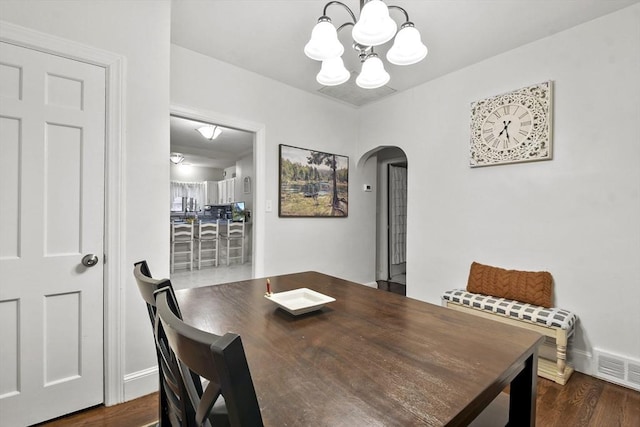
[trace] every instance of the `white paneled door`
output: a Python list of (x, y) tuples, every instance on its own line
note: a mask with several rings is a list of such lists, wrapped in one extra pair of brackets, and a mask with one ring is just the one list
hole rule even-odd
[(104, 206), (105, 96), (105, 69), (96, 66), (0, 42), (0, 229), (0, 426), (19, 426), (32, 424), (103, 402), (103, 254)]

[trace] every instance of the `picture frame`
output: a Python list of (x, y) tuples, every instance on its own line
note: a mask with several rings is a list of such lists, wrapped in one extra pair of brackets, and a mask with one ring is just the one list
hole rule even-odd
[(321, 151), (279, 144), (279, 217), (348, 217), (348, 203), (349, 157)]

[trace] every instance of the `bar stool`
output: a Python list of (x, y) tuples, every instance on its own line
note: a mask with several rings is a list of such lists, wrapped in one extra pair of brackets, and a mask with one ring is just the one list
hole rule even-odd
[[(245, 227), (244, 219), (238, 222), (228, 221), (226, 233), (220, 233), (220, 239), (226, 241), (226, 265), (228, 266), (231, 259), (240, 259), (242, 264), (244, 263), (244, 249)], [(239, 251), (238, 255), (231, 255), (231, 251)]]
[[(170, 230), (171, 230), (171, 273), (173, 273), (176, 266), (188, 265), (189, 270), (193, 270), (193, 246), (194, 228), (192, 223), (176, 223), (172, 222)], [(176, 260), (176, 256), (178, 256), (178, 260)], [(184, 260), (182, 259), (184, 255)]]
[(195, 242), (197, 242), (197, 267), (200, 271), (202, 262), (212, 261), (215, 267), (218, 267), (219, 220), (216, 220), (216, 222), (208, 223), (199, 222), (195, 232)]

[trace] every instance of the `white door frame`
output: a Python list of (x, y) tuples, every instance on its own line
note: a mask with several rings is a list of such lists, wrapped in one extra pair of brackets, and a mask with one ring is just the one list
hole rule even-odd
[(0, 41), (43, 52), (95, 65), (104, 68), (106, 72), (105, 173), (105, 200), (104, 257), (105, 262), (103, 283), (104, 297), (104, 403), (108, 406), (124, 401), (124, 350), (122, 332), (122, 296), (120, 284), (127, 281), (122, 268), (126, 261), (124, 255), (124, 217), (125, 213), (124, 192), (126, 186), (123, 157), (125, 143), (124, 98), (125, 60), (123, 56), (0, 20)]
[(265, 125), (211, 111), (171, 103), (170, 114), (190, 119), (213, 123), (223, 126), (254, 132), (255, 136), (253, 146), (254, 182), (252, 183), (254, 194), (254, 204), (252, 214), (253, 227), (252, 231), (253, 247), (252, 277), (262, 277), (264, 273), (265, 208), (265, 174), (266, 154)]

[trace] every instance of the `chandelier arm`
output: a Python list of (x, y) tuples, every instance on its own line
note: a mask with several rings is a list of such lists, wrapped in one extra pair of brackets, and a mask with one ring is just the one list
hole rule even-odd
[(345, 8), (351, 17), (353, 22), (352, 23), (354, 26), (356, 22), (356, 18), (355, 15), (351, 9), (345, 4), (339, 1), (330, 1), (324, 6), (323, 13), (324, 16), (327, 16), (327, 11), (328, 7), (335, 4), (340, 5)]
[(339, 33), (342, 29), (348, 26), (354, 26), (355, 24), (351, 22), (347, 22), (338, 27), (336, 31)]
[[(352, 46), (355, 51), (359, 53), (358, 54), (361, 64), (362, 63), (373, 53), (373, 46), (368, 46), (360, 44), (356, 42), (354, 42)], [(369, 54), (368, 51), (372, 51)]]
[(409, 22), (409, 18), (408, 14), (405, 9), (399, 6), (391, 5), (388, 6), (388, 9), (395, 9), (399, 10), (404, 14), (405, 18), (405, 22)]

